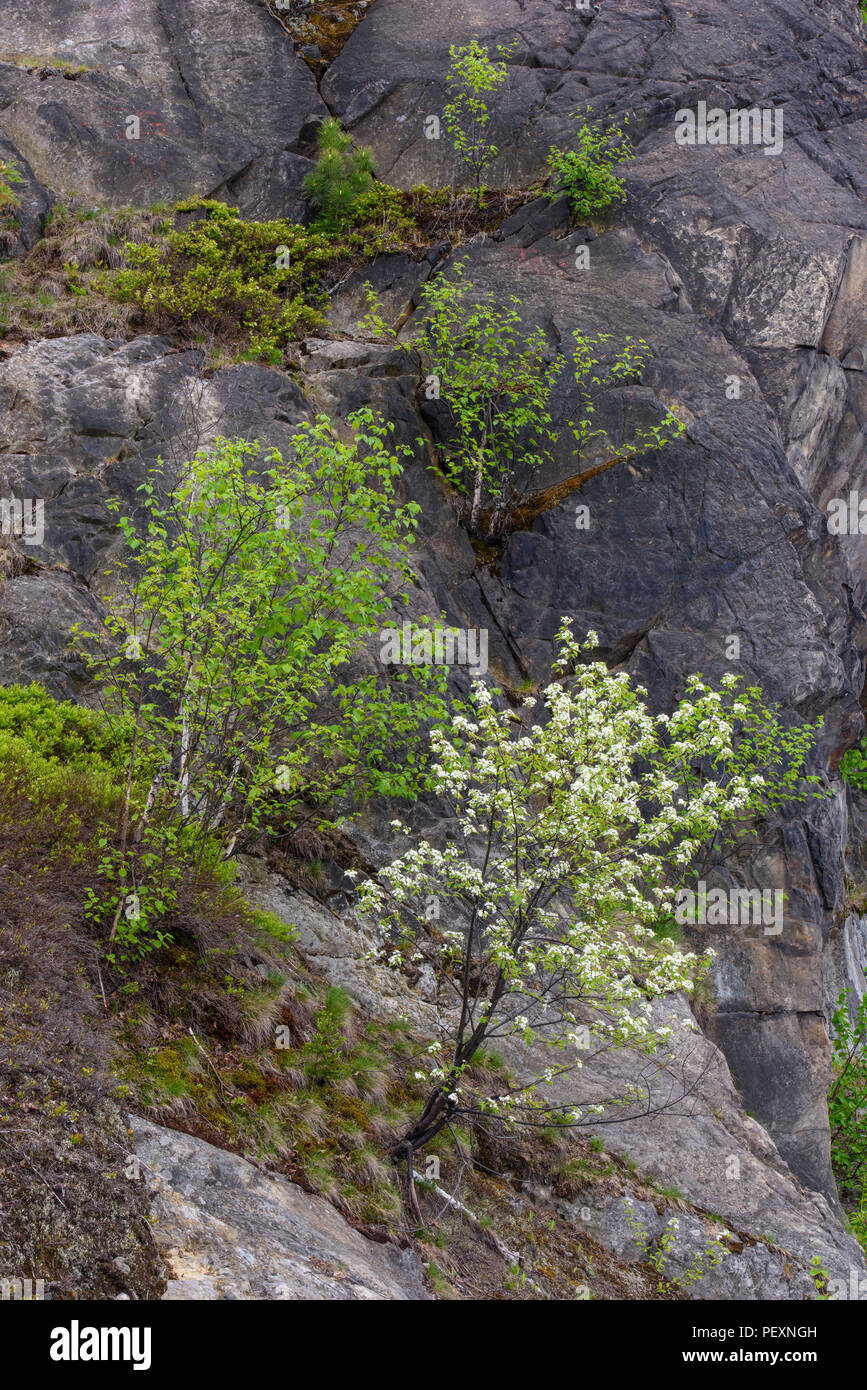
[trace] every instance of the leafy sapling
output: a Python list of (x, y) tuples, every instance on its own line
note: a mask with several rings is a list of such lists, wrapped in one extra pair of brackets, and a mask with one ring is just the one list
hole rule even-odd
[(855, 788), (861, 791), (867, 791), (867, 747), (862, 740), (861, 744), (846, 751), (840, 762), (840, 770), (842, 778)]
[(567, 194), (574, 218), (587, 219), (604, 212), (615, 202), (622, 202), (625, 196), (624, 180), (614, 172), (618, 165), (633, 157), (634, 151), (625, 129), (629, 117), (624, 117), (620, 125), (613, 124), (603, 129), (590, 124), (587, 118), (592, 108), (588, 107), (586, 116), (578, 112), (575, 118), (578, 124), (576, 147), (566, 150), (552, 145), (548, 157), (548, 171), (556, 190)]
[[(451, 98), (444, 111), (444, 120), (456, 154), (469, 173), (478, 203), (483, 199), (482, 175), (485, 169), (497, 157), (499, 150), (490, 137), (491, 116), (488, 103), (498, 92), (506, 80), (507, 70), (505, 62), (491, 60), (488, 48), (473, 40), (468, 46), (450, 46), (450, 64), (446, 79)], [(508, 50), (500, 48), (501, 55), (506, 55)]]
[[(419, 351), (449, 418), (449, 428), (439, 447), (443, 470), (459, 497), (458, 514), (472, 536), (494, 542), (507, 535), (541, 468), (556, 464), (555, 449), (563, 437), (571, 434), (570, 452), (589, 463), (588, 477), (647, 450), (659, 450), (682, 434), (686, 426), (668, 409), (658, 424), (639, 428), (614, 446), (594, 424), (603, 391), (639, 381), (651, 351), (646, 341), (627, 337), (622, 347), (612, 352), (610, 334), (590, 335), (574, 330), (572, 354), (552, 349), (544, 329), (525, 330), (519, 299), (477, 298), (463, 279), (463, 266), (457, 262), (451, 276), (439, 275), (422, 292), (423, 332), (399, 340), (374, 313), (367, 320), (374, 331), (389, 333), (398, 348)], [(579, 396), (570, 420), (558, 428), (551, 404), (559, 384), (571, 373)], [(568, 480), (579, 487), (581, 476)]]

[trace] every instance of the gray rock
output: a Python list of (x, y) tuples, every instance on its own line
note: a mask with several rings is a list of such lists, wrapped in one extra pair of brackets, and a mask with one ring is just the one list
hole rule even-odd
[(244, 218), (265, 221), (280, 219), (304, 223), (310, 218), (310, 203), (304, 192), (304, 180), (315, 167), (315, 160), (282, 149), (253, 161), (249, 166), (215, 191), (215, 195), (237, 207)]
[(545, 236), (562, 235), (570, 231), (572, 220), (571, 209), (568, 198), (564, 195), (558, 198), (541, 197), (521, 207), (506, 220), (493, 236), (495, 241), (504, 240), (525, 247)]
[(327, 316), (330, 324), (337, 333), (357, 333), (363, 320), (370, 311), (365, 291), (368, 284), (376, 292), (378, 312), (386, 322), (394, 325), (406, 315), (417, 301), (418, 292), (431, 273), (431, 263), (426, 259), (416, 263), (403, 253), (378, 255), (370, 265), (351, 272), (333, 293)]
[(372, 1241), (353, 1229), (327, 1201), (309, 1194), (282, 1177), (262, 1171), (241, 1158), (177, 1130), (169, 1130), (133, 1115), (128, 1119), (151, 1198), (151, 1230), (166, 1267), (166, 1300), (250, 1299), (339, 1301), (356, 1300), (427, 1300), (420, 1259), (411, 1250)]
[[(243, 174), (246, 206), (256, 205), (252, 184), (258, 179), (261, 199), (271, 207), (280, 202), (273, 181), (283, 180), (287, 210), (295, 199), (297, 167), (274, 162), (281, 151), (292, 151), (305, 121), (314, 113), (326, 114), (309, 67), (295, 54), (290, 40), (264, 6), (248, 0), (145, 0), (132, 6), (104, 1), (85, 7), (66, 0), (10, 0), (4, 8), (4, 51), (53, 57), (88, 68), (70, 80), (59, 71), (43, 77), (11, 63), (0, 63), (0, 127), (43, 185), (67, 200), (75, 198), (87, 204), (138, 204), (218, 191)], [(129, 117), (140, 120), (138, 139), (127, 139)]]
[[(579, 634), (595, 627), (611, 665), (628, 668), (663, 709), (696, 669), (713, 679), (733, 668), (726, 642), (740, 639), (738, 669), (795, 718), (826, 718), (814, 763), (836, 794), (778, 820), (710, 868), (713, 883), (779, 885), (789, 894), (782, 935), (737, 929), (699, 933), (718, 950), (712, 997), (700, 1017), (715, 1066), (727, 1054), (744, 1101), (771, 1130), (776, 1148), (735, 1101), (737, 1144), (757, 1166), (746, 1196), (728, 1193), (717, 1174), (728, 1134), (695, 1123), (681, 1146), (633, 1122), (632, 1151), (707, 1208), (755, 1233), (764, 1204), (801, 1260), (835, 1230), (826, 1108), (829, 1009), (844, 983), (863, 991), (864, 920), (845, 892), (844, 854), (859, 860), (866, 822), (833, 780), (843, 751), (860, 737), (867, 629), (867, 550), (860, 535), (829, 536), (827, 503), (867, 485), (867, 211), (867, 90), (863, 70), (863, 30), (854, 5), (788, 0), (771, 10), (752, 0), (729, 5), (723, 29), (713, 0), (650, 0), (644, 7), (606, 5), (591, 19), (537, 0), (451, 0), (408, 15), (407, 0), (378, 0), (324, 77), (323, 93), (359, 142), (372, 144), (379, 174), (399, 184), (448, 182), (456, 172), (447, 139), (425, 140), (423, 116), (442, 112), (448, 47), (476, 37), (493, 44), (519, 37), (492, 129), (502, 153), (488, 180), (503, 185), (539, 177), (551, 142), (569, 142), (574, 110), (590, 103), (597, 117), (630, 114), (637, 155), (629, 167), (627, 206), (588, 229), (566, 231), (564, 206), (537, 201), (515, 215), (500, 237), (461, 250), (477, 293), (519, 298), (528, 326), (543, 325), (554, 347), (578, 328), (647, 337), (655, 353), (640, 384), (611, 394), (601, 420), (612, 439), (675, 405), (689, 425), (678, 446), (602, 474), (510, 538), (497, 572), (479, 566), (421, 449), (404, 480), (420, 507), (417, 609), (490, 630), (492, 672), (513, 681), (546, 677), (559, 618), (569, 613)], [(4, 13), (4, 48), (88, 64), (77, 77), (0, 64), (0, 148), (26, 171), (19, 247), (35, 235), (52, 196), (116, 203), (215, 191), (259, 215), (305, 215), (300, 187), (324, 104), (280, 27), (254, 0), (145, 0), (134, 7), (13, 0)], [(179, 457), (221, 432), (283, 446), (309, 405), (286, 374), (254, 366), (226, 368), (204, 379), (199, 358), (152, 337), (121, 346), (86, 335), (28, 346), (0, 366), (0, 490), (46, 500), (45, 543), (22, 550), (0, 595), (0, 643), (6, 679), (43, 678), (58, 695), (81, 693), (86, 677), (67, 640), (71, 622), (92, 617), (115, 534), (104, 504), (110, 493), (130, 500), (152, 459)], [(424, 427), (441, 438), (443, 417), (416, 401), (417, 365), (342, 344), (357, 333), (368, 278), (395, 324), (411, 311), (444, 248), (426, 261), (388, 256), (349, 276), (331, 298), (331, 325), (340, 339), (310, 354), (311, 393), (337, 415), (369, 402), (393, 417), (401, 440), (414, 444)], [(731, 109), (759, 104), (784, 110), (785, 146), (774, 158), (753, 147), (680, 147), (673, 140), (675, 110), (702, 100)], [(371, 1008), (384, 984), (339, 949), (339, 930), (316, 917), (307, 946)], [(537, 485), (551, 488), (575, 471), (565, 448)], [(373, 810), (361, 833), (392, 853)], [(557, 419), (573, 419), (576, 404), (564, 382)], [(591, 530), (575, 530), (577, 501), (590, 506)], [(817, 1191), (817, 1215), (785, 1165)], [(141, 115), (141, 140), (125, 140), (127, 115)], [(413, 991), (420, 1024), (436, 1006)], [(578, 270), (574, 252), (587, 244), (590, 268)]]
[(28, 163), (10, 141), (0, 136), (0, 160), (13, 165), (21, 176), (21, 181), (11, 185), (16, 202), (0, 233), (0, 257), (20, 255), (31, 248), (41, 236), (46, 218), (52, 203), (50, 194), (35, 177)]

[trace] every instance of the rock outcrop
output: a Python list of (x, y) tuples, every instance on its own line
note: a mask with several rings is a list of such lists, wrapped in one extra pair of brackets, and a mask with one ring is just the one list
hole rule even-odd
[(192, 1136), (130, 1116), (135, 1151), (152, 1197), (152, 1228), (156, 1245), (166, 1264), (166, 1300), (258, 1299), (277, 1300), (422, 1300), (427, 1298), (419, 1256), (386, 1242), (377, 1243), (356, 1232), (330, 1204), (277, 1175), (262, 1172), (247, 1161)]
[(60, 200), (72, 197), (97, 205), (149, 204), (170, 198), (225, 193), (251, 216), (291, 215), (299, 200), (301, 180), (312, 164), (301, 152), (303, 127), (327, 114), (311, 71), (286, 39), (279, 24), (259, 0), (144, 0), (96, 0), (85, 7), (70, 0), (14, 0), (5, 8), (0, 73), (3, 130), (40, 184)]

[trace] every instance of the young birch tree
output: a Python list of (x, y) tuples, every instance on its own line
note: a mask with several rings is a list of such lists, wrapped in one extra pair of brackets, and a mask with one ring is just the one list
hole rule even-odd
[(481, 205), (483, 191), (481, 180), (483, 171), (497, 156), (499, 149), (489, 138), (490, 113), (486, 99), (494, 96), (507, 79), (506, 63), (492, 60), (486, 47), (473, 40), (468, 46), (450, 46), (450, 66), (446, 77), (451, 99), (444, 112), (446, 128), (452, 138), (455, 152), (470, 172), (477, 202)]
[[(372, 331), (391, 338), (397, 348), (419, 352), (449, 418), (448, 435), (437, 444), (443, 470), (459, 496), (458, 514), (471, 535), (490, 542), (506, 536), (541, 469), (554, 466), (557, 441), (571, 435), (573, 456), (587, 461), (581, 474), (564, 481), (574, 487), (603, 471), (647, 451), (658, 451), (681, 436), (686, 428), (681, 420), (667, 408), (658, 424), (639, 427), (614, 447), (595, 423), (603, 392), (639, 382), (652, 352), (646, 341), (628, 336), (620, 348), (612, 351), (612, 334), (589, 335), (575, 329), (571, 349), (552, 352), (545, 330), (525, 330), (519, 300), (513, 295), (507, 302), (474, 295), (473, 286), (463, 280), (463, 265), (457, 261), (451, 274), (439, 274), (423, 288), (421, 305), (424, 316), (421, 332), (400, 340), (375, 311), (376, 295), (369, 289), (370, 312), (367, 321)], [(551, 408), (558, 384), (570, 373), (574, 379), (577, 399), (572, 419), (560, 426), (555, 420)]]
[(366, 409), (350, 416), (353, 438), (341, 441), (325, 416), (298, 427), (286, 456), (243, 440), (222, 439), (196, 455), (174, 480), (162, 464), (141, 487), (144, 523), (121, 517), (126, 550), (116, 566), (104, 632), (88, 634), (92, 672), (100, 680), (107, 715), (132, 727), (126, 795), (117, 844), (105, 843), (104, 884), (92, 894), (95, 915), (109, 915), (111, 933), (141, 951), (162, 943), (158, 924), (171, 909), (176, 863), (183, 856), (200, 866), (208, 855), (230, 853), (239, 836), (277, 816), (300, 814), (343, 794), (416, 795), (422, 768), (412, 755), (425, 719), (443, 717), (443, 672), (423, 666), (350, 680), (347, 666), (392, 608), (390, 590), (407, 582), (406, 554), (418, 507), (396, 502), (396, 484), (404, 464), (390, 428)]

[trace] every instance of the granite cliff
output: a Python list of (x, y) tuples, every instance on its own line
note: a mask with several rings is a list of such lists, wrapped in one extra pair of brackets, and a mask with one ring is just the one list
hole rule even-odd
[[(598, 633), (610, 669), (629, 671), (665, 710), (695, 670), (714, 680), (737, 666), (785, 711), (825, 723), (811, 762), (832, 795), (759, 827), (759, 836), (708, 866), (709, 884), (778, 883), (787, 893), (785, 928), (778, 936), (751, 926), (696, 931), (718, 954), (699, 1005), (700, 1048), (681, 1059), (701, 1077), (689, 1111), (613, 1127), (605, 1141), (623, 1167), (581, 1196), (559, 1196), (536, 1169), (523, 1175), (517, 1200), (589, 1235), (618, 1265), (606, 1297), (653, 1297), (633, 1277), (641, 1255), (621, 1207), (631, 1171), (678, 1190), (684, 1269), (718, 1216), (736, 1236), (730, 1255), (690, 1296), (793, 1299), (812, 1297), (811, 1258), (845, 1281), (864, 1257), (844, 1228), (829, 1154), (829, 1019), (842, 987), (865, 993), (864, 803), (839, 777), (840, 757), (862, 737), (867, 630), (867, 549), (861, 535), (830, 535), (827, 504), (867, 485), (867, 76), (865, 29), (854, 2), (605, 0), (585, 11), (558, 0), (444, 0), (435, 7), (374, 0), (331, 61), (304, 61), (276, 12), (260, 0), (7, 0), (0, 58), (0, 153), (22, 172), (17, 220), (4, 249), (15, 263), (33, 254), (58, 203), (114, 210), (199, 195), (228, 201), (247, 218), (307, 217), (302, 181), (313, 165), (316, 123), (331, 112), (372, 155), (378, 177), (399, 188), (447, 185), (455, 174), (448, 141), (425, 138), (424, 117), (443, 110), (449, 45), (511, 43), (508, 83), (492, 127), (500, 153), (486, 181), (518, 197), (504, 217), (455, 246), (445, 237), (417, 255), (391, 253), (349, 273), (331, 290), (326, 325), (275, 363), (209, 363), (203, 350), (155, 332), (8, 335), (0, 364), (0, 495), (45, 498), (45, 537), (10, 558), (0, 597), (2, 682), (40, 681), (59, 699), (88, 699), (87, 678), (68, 631), (99, 613), (103, 569), (117, 536), (109, 498), (131, 499), (149, 464), (231, 434), (276, 445), (318, 408), (342, 418), (362, 403), (382, 409), (416, 453), (403, 488), (421, 506), (414, 611), (489, 632), (491, 674), (513, 686), (546, 678), (561, 616)], [(417, 362), (365, 332), (361, 283), (371, 279), (391, 322), (410, 332), (422, 284), (459, 259), (478, 294), (516, 295), (526, 322), (561, 344), (575, 327), (646, 338), (654, 354), (640, 384), (614, 394), (611, 417), (651, 424), (670, 406), (688, 423), (684, 435), (661, 454), (642, 455), (571, 490), (561, 486), (574, 470), (565, 448), (540, 480), (535, 515), (482, 563), (428, 465), (445, 423), (421, 392)], [(321, 1200), (196, 1137), (134, 1117), (130, 1142), (156, 1180), (113, 1216), (104, 1244), (148, 1210), (158, 1211), (156, 1251), (127, 1292), (148, 1297), (164, 1277), (175, 1297), (425, 1297), (418, 1254), (365, 1239)], [(347, 899), (326, 903), (251, 860), (251, 897), (301, 930), (301, 947), (322, 978), (346, 991), (365, 1018), (407, 1011), (420, 1034), (441, 1001), (418, 981), (397, 997), (372, 971)], [(625, 168), (627, 199), (615, 215), (575, 227), (566, 202), (539, 190), (549, 145), (568, 141), (577, 107), (603, 119), (627, 116), (636, 157)], [(676, 144), (674, 113), (700, 104), (727, 111), (771, 107), (782, 117), (782, 148)], [(373, 863), (390, 857), (387, 817), (371, 806), (356, 840)], [(646, 1228), (658, 1234), (667, 1213), (635, 1187)], [(251, 1287), (229, 1225), (260, 1253)], [(110, 1120), (95, 1115), (88, 1137), (128, 1124), (121, 1105)], [(577, 402), (566, 390), (555, 402), (559, 421), (571, 419)], [(91, 1254), (82, 1254), (76, 1278), (93, 1283)], [(127, 114), (139, 115), (141, 139), (124, 138)], [(576, 530), (577, 503), (589, 507), (590, 526)], [(45, 1222), (69, 1219), (46, 1197)], [(139, 1269), (121, 1243), (111, 1258)]]

